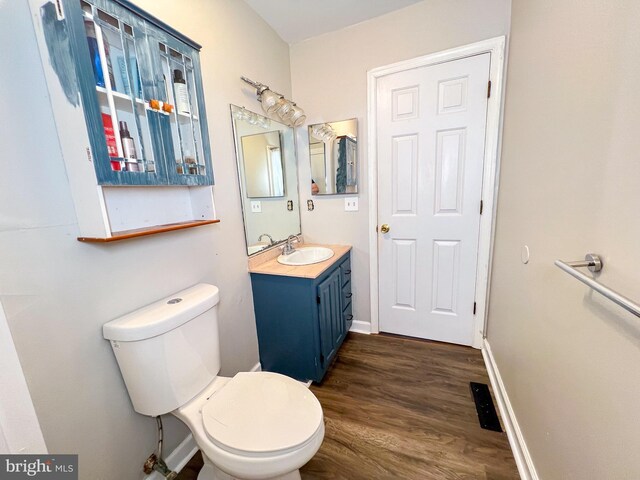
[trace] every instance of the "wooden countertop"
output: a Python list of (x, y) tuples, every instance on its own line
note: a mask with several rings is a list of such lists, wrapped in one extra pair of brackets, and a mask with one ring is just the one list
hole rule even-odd
[(267, 260), (263, 263), (256, 265), (250, 263), (249, 268), (250, 273), (308, 278), (313, 279), (318, 277), (330, 267), (338, 261), (343, 255), (351, 250), (351, 245), (324, 245), (308, 244), (304, 243), (298, 247), (320, 246), (327, 247), (334, 251), (334, 256), (327, 260), (314, 264), (299, 266), (284, 265), (277, 262), (277, 257)]

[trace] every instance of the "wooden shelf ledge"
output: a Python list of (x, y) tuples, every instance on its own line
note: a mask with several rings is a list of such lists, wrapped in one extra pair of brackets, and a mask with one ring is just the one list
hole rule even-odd
[(78, 237), (77, 240), (82, 242), (95, 243), (107, 243), (124, 240), (161, 233), (197, 227), (199, 226), (220, 223), (219, 219), (214, 220), (206, 220), (183, 222), (129, 230), (116, 232), (115, 231), (111, 237)]

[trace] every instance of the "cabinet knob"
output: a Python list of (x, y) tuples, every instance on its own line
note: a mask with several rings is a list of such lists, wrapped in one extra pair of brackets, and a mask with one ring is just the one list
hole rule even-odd
[(351, 270), (349, 269), (350, 270), (345, 270), (345, 275), (349, 275), (351, 274)]
[(346, 298), (351, 298), (353, 294), (352, 293), (348, 293), (347, 295), (346, 293)]

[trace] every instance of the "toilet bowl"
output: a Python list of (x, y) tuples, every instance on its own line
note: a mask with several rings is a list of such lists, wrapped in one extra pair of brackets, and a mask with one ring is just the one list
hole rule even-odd
[(268, 372), (242, 372), (231, 378), (218, 376), (220, 365), (217, 308), (219, 293), (216, 286), (200, 284), (105, 324), (102, 333), (110, 341), (134, 408), (138, 413), (154, 416), (171, 413), (187, 425), (203, 455), (204, 466), (198, 476), (198, 480), (263, 479), (293, 480), (301, 478), (298, 469), (313, 457), (324, 439), (324, 425), (322, 409), (316, 397), (304, 384), (280, 374)]
[(264, 372), (240, 373), (233, 378), (218, 377), (196, 398), (171, 413), (184, 422), (189, 428), (202, 452), (205, 465), (199, 476), (199, 480), (238, 478), (243, 479), (299, 479), (298, 469), (314, 456), (321, 444), (324, 436), (324, 424), (321, 406), (313, 394), (303, 384), (283, 375)]

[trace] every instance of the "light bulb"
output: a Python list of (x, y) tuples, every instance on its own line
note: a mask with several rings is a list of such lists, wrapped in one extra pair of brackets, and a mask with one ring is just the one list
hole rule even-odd
[(272, 91), (267, 89), (262, 92), (260, 96), (261, 104), (264, 111), (269, 114), (273, 114), (277, 110), (279, 105), (278, 102), (282, 97), (279, 96)]

